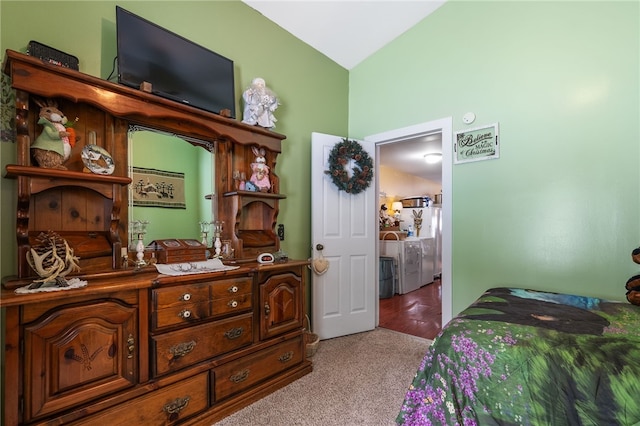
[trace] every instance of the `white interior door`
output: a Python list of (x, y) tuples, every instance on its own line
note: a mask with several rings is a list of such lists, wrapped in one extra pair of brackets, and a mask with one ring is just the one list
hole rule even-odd
[[(377, 303), (378, 271), (375, 245), (378, 239), (377, 216), (371, 213), (376, 211), (375, 180), (366, 190), (356, 194), (347, 193), (338, 189), (324, 172), (329, 169), (328, 160), (330, 152), (334, 145), (342, 141), (342, 137), (317, 133), (312, 133), (312, 165), (311, 169), (312, 191), (312, 252), (316, 258), (321, 254), (329, 263), (329, 268), (324, 274), (319, 275), (312, 271), (312, 315), (313, 331), (319, 335), (321, 339), (326, 339), (371, 330), (375, 327)], [(375, 162), (375, 145), (371, 142), (358, 141), (369, 154)], [(352, 165), (347, 165), (345, 169), (350, 170)], [(323, 247), (321, 252), (317, 249)]]

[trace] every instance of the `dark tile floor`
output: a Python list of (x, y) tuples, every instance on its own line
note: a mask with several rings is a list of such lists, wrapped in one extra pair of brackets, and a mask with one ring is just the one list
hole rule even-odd
[(397, 294), (390, 298), (379, 300), (379, 327), (388, 329), (432, 340), (442, 329), (441, 318), (442, 307), (441, 294), (441, 282), (438, 278), (436, 281), (421, 288), (403, 295)]

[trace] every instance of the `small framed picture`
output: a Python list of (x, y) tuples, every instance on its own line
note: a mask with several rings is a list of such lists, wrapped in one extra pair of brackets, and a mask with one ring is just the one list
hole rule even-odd
[(457, 132), (456, 131), (454, 143), (454, 164), (472, 162), (499, 158), (499, 128), (498, 123), (489, 125)]

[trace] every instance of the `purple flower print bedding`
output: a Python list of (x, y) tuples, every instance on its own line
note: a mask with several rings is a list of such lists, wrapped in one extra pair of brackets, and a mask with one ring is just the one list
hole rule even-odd
[(437, 337), (424, 358), (410, 386), (396, 421), (404, 425), (635, 425), (640, 423), (640, 307), (625, 303), (607, 301), (602, 299), (513, 288), (497, 288), (489, 290), (447, 325)]

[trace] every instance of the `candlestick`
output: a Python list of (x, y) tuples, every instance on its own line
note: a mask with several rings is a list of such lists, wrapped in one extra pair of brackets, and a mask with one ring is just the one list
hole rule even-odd
[(215, 240), (214, 245), (215, 253), (215, 257), (218, 258), (220, 257), (222, 244), (221, 241), (222, 230), (223, 230), (222, 226), (224, 222), (220, 221), (216, 221), (212, 223), (214, 224), (214, 234)]
[(132, 235), (137, 235), (137, 242), (135, 246), (136, 254), (136, 260), (135, 264), (136, 268), (141, 268), (147, 265), (147, 263), (144, 258), (145, 247), (143, 239), (146, 232), (146, 227), (150, 222), (143, 220), (138, 220), (131, 223)]

